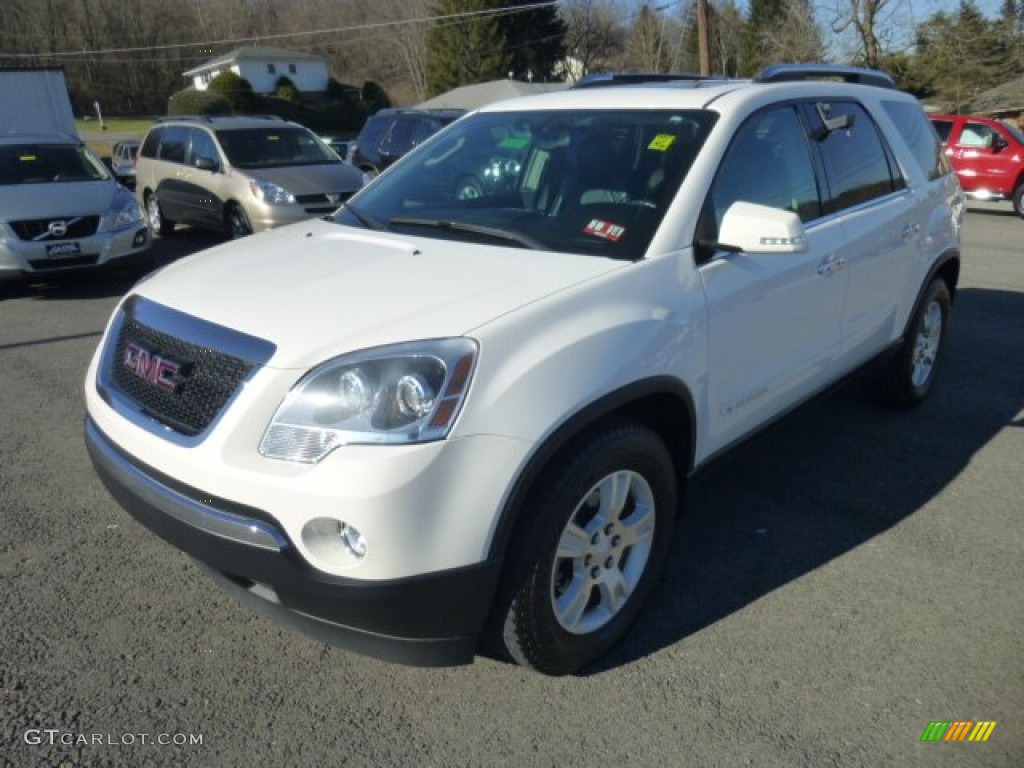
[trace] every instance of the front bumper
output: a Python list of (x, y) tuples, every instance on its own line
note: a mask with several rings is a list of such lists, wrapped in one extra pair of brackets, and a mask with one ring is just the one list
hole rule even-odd
[(104, 232), (67, 242), (75, 249), (70, 254), (57, 256), (51, 255), (46, 248), (54, 242), (37, 242), (21, 240), (11, 235), (0, 232), (0, 275), (37, 274), (58, 273), (77, 269), (101, 267), (108, 264), (125, 262), (146, 252), (152, 243), (145, 221), (138, 225), (112, 232)]
[(500, 570), (493, 562), (387, 581), (351, 579), (328, 574), (310, 566), (270, 516), (260, 510), (210, 496), (167, 477), (120, 451), (88, 417), (85, 426), (85, 438), (95, 469), (114, 498), (141, 523), (173, 545), (199, 560), (223, 587), (256, 612), (327, 643), (391, 661), (422, 666), (443, 666), (472, 662)]

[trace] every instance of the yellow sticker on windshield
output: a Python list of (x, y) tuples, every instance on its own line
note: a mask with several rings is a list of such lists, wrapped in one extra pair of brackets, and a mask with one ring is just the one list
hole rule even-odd
[(671, 134), (659, 134), (652, 139), (648, 146), (648, 149), (663, 152), (668, 150), (675, 142), (677, 137)]

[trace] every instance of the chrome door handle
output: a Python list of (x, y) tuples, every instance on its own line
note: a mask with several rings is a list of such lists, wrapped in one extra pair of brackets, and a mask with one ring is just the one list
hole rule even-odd
[(901, 233), (901, 236), (904, 241), (909, 240), (916, 237), (920, 231), (920, 225), (916, 223), (907, 223), (904, 227)]
[(847, 262), (845, 258), (837, 258), (832, 254), (818, 265), (817, 269), (818, 275), (827, 276), (845, 267)]

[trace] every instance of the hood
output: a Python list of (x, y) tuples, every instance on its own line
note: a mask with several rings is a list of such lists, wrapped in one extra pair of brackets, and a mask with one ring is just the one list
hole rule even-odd
[(248, 177), (265, 179), (287, 190), (295, 195), (304, 195), (320, 193), (334, 193), (352, 191), (362, 187), (362, 173), (353, 166), (343, 163), (336, 164), (289, 166), (240, 170)]
[(278, 347), (269, 365), (282, 368), (306, 368), (344, 352), (411, 340), (461, 336), (499, 316), (596, 276), (628, 266), (628, 262), (592, 257), (420, 238), (410, 238), (360, 230), (314, 219), (234, 241), (177, 262), (140, 285), (136, 292), (168, 307), (268, 340)]
[(6, 221), (13, 221), (93, 215), (105, 215), (111, 210), (114, 196), (118, 189), (117, 183), (111, 179), (94, 181), (55, 183), (0, 185), (0, 218)]

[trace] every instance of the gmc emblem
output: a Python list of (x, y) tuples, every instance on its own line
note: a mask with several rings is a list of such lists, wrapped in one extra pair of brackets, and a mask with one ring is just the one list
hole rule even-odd
[(178, 393), (184, 384), (190, 372), (191, 364), (182, 363), (154, 353), (130, 341), (126, 346), (122, 362), (123, 366), (133, 375), (170, 393)]

